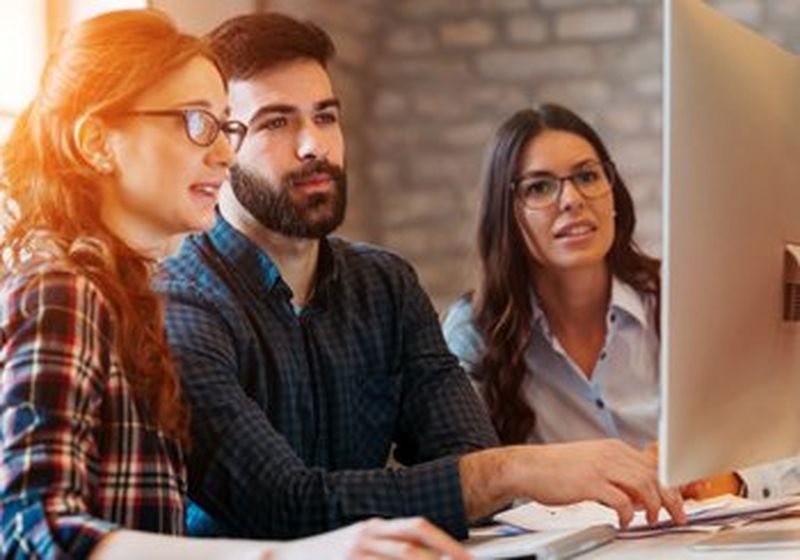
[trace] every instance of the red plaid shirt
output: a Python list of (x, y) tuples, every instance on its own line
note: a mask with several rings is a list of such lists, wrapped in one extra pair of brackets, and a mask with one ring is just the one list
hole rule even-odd
[(99, 289), (84, 277), (60, 268), (45, 266), (27, 275), (8, 277), (0, 287), (0, 436), (2, 444), (0, 483), (3, 558), (86, 557), (96, 542), (110, 531), (120, 527), (173, 534), (184, 533), (185, 474), (182, 453), (142, 413), (125, 378), (112, 343), (114, 324), (108, 304)]

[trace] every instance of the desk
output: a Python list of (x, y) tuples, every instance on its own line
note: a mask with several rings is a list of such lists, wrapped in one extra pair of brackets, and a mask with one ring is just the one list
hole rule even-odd
[[(763, 551), (746, 550), (736, 551), (713, 551), (701, 552), (692, 550), (687, 546), (708, 536), (701, 533), (681, 533), (637, 540), (616, 540), (609, 544), (580, 556), (579, 560), (672, 560), (676, 559), (707, 560), (753, 560), (754, 558), (768, 560), (798, 560), (800, 556), (800, 548)], [(800, 519), (794, 518), (752, 524), (737, 530), (757, 530), (763, 528), (787, 528), (800, 529)]]

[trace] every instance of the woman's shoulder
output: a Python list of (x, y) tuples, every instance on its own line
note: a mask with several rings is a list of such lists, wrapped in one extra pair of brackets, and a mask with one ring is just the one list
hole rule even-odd
[(445, 313), (443, 321), (443, 329), (446, 333), (449, 331), (476, 330), (474, 324), (472, 295), (468, 293), (462, 296), (451, 305)]
[(109, 309), (106, 297), (98, 285), (90, 277), (66, 263), (58, 261), (43, 261), (30, 264), (6, 275), (0, 284), (0, 304), (3, 316), (18, 314), (27, 316), (33, 313), (56, 309), (74, 311), (90, 318), (106, 315)]
[(612, 297), (611, 306), (617, 308), (630, 316), (646, 328), (652, 328), (657, 321), (656, 315), (658, 308), (658, 295), (650, 291), (646, 291), (638, 288), (618, 278), (614, 277), (612, 289)]
[(444, 338), (451, 353), (455, 355), (464, 369), (471, 373), (477, 365), (484, 351), (485, 343), (474, 321), (474, 311), (470, 295), (465, 295), (455, 302), (448, 311), (444, 320), (443, 327)]

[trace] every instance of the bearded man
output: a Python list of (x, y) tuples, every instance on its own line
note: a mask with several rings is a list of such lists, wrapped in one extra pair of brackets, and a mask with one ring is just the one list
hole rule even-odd
[[(368, 517), (424, 516), (457, 537), (465, 537), (468, 525), (521, 495), (551, 504), (599, 498), (630, 518), (634, 504), (644, 505), (653, 516), (662, 503), (653, 466), (615, 442), (497, 448), (497, 435), (465, 374), (445, 345), (436, 314), (411, 267), (398, 256), (376, 247), (348, 242), (330, 235), (344, 219), (347, 192), (344, 143), (340, 122), (340, 106), (326, 69), (335, 47), (320, 27), (275, 13), (235, 17), (211, 32), (210, 39), (228, 79), (231, 115), (249, 128), (220, 196), (217, 223), (210, 232), (189, 237), (177, 255), (164, 264), (168, 335), (191, 410), (191, 447), (189, 455), (190, 533), (269, 538), (293, 538), (328, 530)], [(391, 455), (402, 467), (386, 467)], [(612, 456), (616, 465), (604, 468)]]

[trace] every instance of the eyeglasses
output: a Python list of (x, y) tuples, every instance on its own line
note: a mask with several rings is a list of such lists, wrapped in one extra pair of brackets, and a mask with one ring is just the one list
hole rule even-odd
[(542, 209), (558, 203), (566, 181), (570, 181), (586, 200), (605, 196), (610, 191), (615, 178), (615, 168), (611, 161), (588, 163), (572, 174), (560, 177), (549, 174), (537, 173), (520, 176), (512, 180), (512, 187), (514, 191), (522, 200), (525, 206), (531, 209)]
[(199, 146), (208, 147), (215, 142), (220, 132), (224, 133), (233, 151), (238, 151), (247, 133), (247, 126), (241, 122), (236, 120), (220, 121), (212, 112), (198, 108), (186, 108), (188, 109), (156, 110), (136, 110), (128, 111), (125, 115), (157, 116), (178, 116), (183, 119), (186, 135), (191, 142)]

